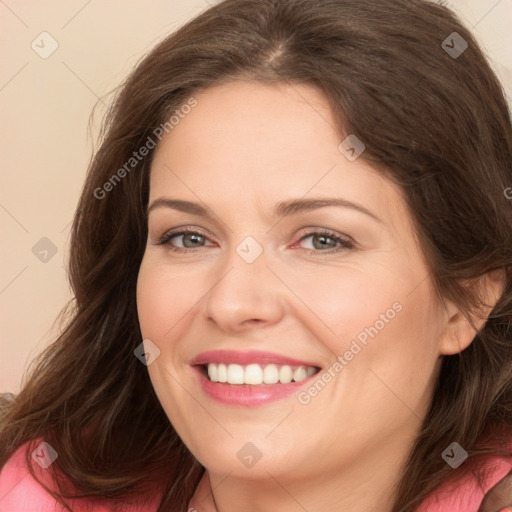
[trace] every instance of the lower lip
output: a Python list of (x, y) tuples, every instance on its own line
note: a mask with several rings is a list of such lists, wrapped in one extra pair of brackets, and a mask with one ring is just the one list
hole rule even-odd
[(235, 385), (224, 383), (216, 383), (211, 381), (204, 375), (201, 367), (194, 366), (193, 368), (198, 376), (201, 387), (206, 394), (213, 399), (221, 403), (229, 405), (252, 407), (269, 403), (286, 398), (298, 392), (300, 388), (309, 383), (318, 374), (314, 374), (299, 382), (254, 385), (244, 384), (239, 384)]

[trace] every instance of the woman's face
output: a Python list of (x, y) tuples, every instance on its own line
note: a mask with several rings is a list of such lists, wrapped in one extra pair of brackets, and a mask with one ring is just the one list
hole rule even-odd
[[(197, 105), (165, 136), (157, 148), (151, 171), (147, 244), (138, 279), (137, 300), (142, 335), (150, 356), (148, 371), (157, 396), (176, 431), (199, 461), (213, 473), (252, 478), (282, 475), (280, 482), (357, 470), (397, 467), (409, 449), (427, 410), (437, 372), (448, 316), (436, 299), (429, 272), (413, 232), (411, 217), (399, 190), (352, 152), (343, 152), (327, 102), (317, 90), (306, 86), (268, 85), (251, 82), (231, 82), (194, 95)], [(339, 203), (322, 207), (321, 201), (334, 201)]]

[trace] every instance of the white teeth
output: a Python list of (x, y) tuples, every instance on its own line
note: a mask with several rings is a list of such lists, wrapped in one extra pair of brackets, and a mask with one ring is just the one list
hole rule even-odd
[(257, 385), (263, 383), (263, 372), (261, 368), (258, 364), (252, 364), (245, 367), (244, 379), (244, 383), (247, 384)]
[(208, 367), (208, 375), (211, 381), (213, 382), (217, 382), (217, 366), (213, 364), (209, 364)]
[(265, 366), (263, 373), (263, 382), (266, 384), (274, 384), (278, 382), (279, 380), (279, 371), (276, 365), (274, 364), (270, 364)]
[(279, 381), (284, 384), (291, 382), (291, 381), (293, 377), (293, 372), (291, 367), (287, 365), (285, 365), (280, 368), (279, 375)]
[(227, 368), (225, 364), (221, 364), (217, 365), (217, 378), (218, 382), (223, 383), (227, 382)]
[(233, 384), (247, 384), (251, 385), (272, 384), (280, 383), (285, 384), (292, 382), (292, 381), (299, 382), (316, 373), (315, 367), (307, 367), (301, 366), (297, 367), (293, 367), (289, 365), (283, 365), (279, 367), (275, 364), (269, 364), (262, 366), (258, 364), (251, 364), (244, 366), (237, 364), (231, 364), (227, 365), (222, 363), (218, 364), (213, 363), (209, 363), (207, 369), (208, 377), (211, 382), (215, 382)]
[(307, 379), (307, 373), (305, 367), (298, 367), (293, 373), (293, 380), (297, 382), (304, 380), (306, 377)]
[(230, 364), (227, 368), (227, 382), (231, 384), (244, 384), (244, 369), (241, 365), (235, 364)]

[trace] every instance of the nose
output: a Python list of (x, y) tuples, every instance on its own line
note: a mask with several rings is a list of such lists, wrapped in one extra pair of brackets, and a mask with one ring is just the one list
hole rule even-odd
[(243, 331), (256, 326), (265, 327), (278, 323), (285, 313), (286, 289), (283, 284), (269, 268), (269, 261), (264, 250), (253, 262), (249, 263), (233, 249), (218, 268), (218, 272), (213, 285), (203, 304), (207, 318), (214, 323), (222, 330), (228, 332)]

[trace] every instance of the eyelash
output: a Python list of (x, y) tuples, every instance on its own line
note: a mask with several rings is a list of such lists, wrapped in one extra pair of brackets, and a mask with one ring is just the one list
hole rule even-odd
[[(307, 249), (314, 254), (326, 254), (337, 253), (346, 250), (354, 249), (355, 245), (353, 242), (330, 231), (326, 230), (319, 231), (313, 231), (306, 234), (299, 239), (298, 243), (313, 235), (325, 236), (339, 243), (342, 246), (334, 249), (325, 250)], [(168, 245), (170, 250), (177, 253), (192, 252), (202, 249), (202, 247), (188, 248), (174, 247), (169, 243), (172, 238), (183, 235), (190, 234), (198, 235), (206, 239), (207, 237), (199, 232), (189, 228), (182, 228), (178, 231), (165, 233), (158, 238), (156, 245), (160, 246), (164, 245)]]

